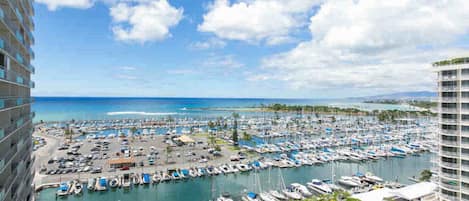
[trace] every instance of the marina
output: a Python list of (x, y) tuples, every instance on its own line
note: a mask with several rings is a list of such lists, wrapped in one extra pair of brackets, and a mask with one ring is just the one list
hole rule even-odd
[[(415, 116), (410, 113), (406, 116), (400, 116), (390, 122), (379, 120), (376, 116), (341, 113), (336, 114), (305, 112), (248, 111), (237, 114), (233, 112), (217, 117), (174, 116), (170, 115), (156, 117), (115, 119), (77, 120), (37, 123), (35, 129), (35, 151), (38, 155), (35, 165), (39, 171), (35, 178), (38, 200), (57, 199), (74, 200), (83, 199), (92, 200), (104, 198), (111, 200), (117, 196), (123, 196), (122, 200), (130, 199), (151, 200), (187, 200), (182, 193), (174, 193), (173, 189), (198, 190), (196, 200), (213, 200), (274, 201), (286, 198), (298, 200), (313, 196), (326, 195), (338, 190), (354, 195), (382, 188), (396, 189), (415, 182), (422, 170), (434, 170), (434, 160), (437, 144), (434, 140), (436, 125), (432, 116)], [(235, 130), (238, 136), (235, 142), (233, 136)]]
[[(217, 176), (209, 176), (165, 181), (154, 184), (133, 185), (132, 181), (128, 187), (123, 186), (109, 189), (105, 191), (84, 190), (82, 194), (77, 196), (73, 195), (58, 198), (68, 200), (126, 200), (134, 199), (145, 200), (195, 200), (190, 197), (196, 194), (199, 200), (214, 200), (225, 192), (229, 192), (232, 197), (236, 200), (240, 200), (243, 195), (249, 191), (256, 191), (256, 187), (254, 184), (254, 171), (234, 174), (220, 174)], [(386, 181), (398, 182), (404, 184), (409, 184), (414, 183), (406, 178), (417, 175), (421, 170), (430, 168), (432, 165), (430, 161), (433, 153), (425, 153), (419, 156), (409, 156), (405, 158), (393, 158), (361, 163), (348, 163), (344, 162), (328, 163), (316, 166), (304, 166), (293, 168), (285, 168), (281, 169), (285, 184), (298, 183), (305, 185), (310, 182), (315, 178), (321, 180), (330, 180), (332, 176), (331, 170), (335, 169), (334, 173), (338, 179), (344, 176), (353, 175), (359, 172), (372, 172)], [(257, 172), (261, 182), (260, 183), (265, 191), (276, 190), (280, 190), (279, 186), (280, 180), (277, 176), (278, 168), (272, 168)], [(38, 196), (38, 200), (50, 200), (55, 199), (55, 193), (58, 188), (49, 188), (40, 192)]]

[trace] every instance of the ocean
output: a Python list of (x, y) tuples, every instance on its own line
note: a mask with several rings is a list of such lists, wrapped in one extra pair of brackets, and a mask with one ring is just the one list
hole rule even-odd
[[(32, 107), (36, 113), (35, 122), (42, 120), (47, 121), (91, 120), (132, 118), (154, 118), (170, 116), (179, 117), (207, 117), (226, 116), (234, 112), (230, 109), (236, 108), (257, 107), (277, 103), (292, 105), (325, 105), (343, 107), (353, 107), (367, 110), (380, 109), (397, 109), (406, 110), (411, 109), (407, 106), (400, 105), (372, 104), (362, 103), (355, 100), (341, 99), (330, 100), (320, 99), (270, 99), (224, 98), (114, 98), (92, 97), (35, 97), (35, 101)], [(243, 111), (236, 111), (244, 115), (252, 115), (256, 114), (255, 112)]]

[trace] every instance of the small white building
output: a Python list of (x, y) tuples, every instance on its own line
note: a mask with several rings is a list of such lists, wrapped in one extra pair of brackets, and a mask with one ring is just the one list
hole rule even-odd
[(414, 184), (401, 188), (395, 189), (384, 188), (363, 193), (352, 195), (352, 197), (358, 199), (362, 201), (381, 201), (385, 200), (406, 201), (438, 201), (437, 194), (437, 185), (433, 183), (429, 182), (422, 182)]

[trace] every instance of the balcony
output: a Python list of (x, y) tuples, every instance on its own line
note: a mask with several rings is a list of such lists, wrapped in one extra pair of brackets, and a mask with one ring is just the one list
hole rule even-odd
[(457, 152), (447, 151), (440, 151), (441, 155), (443, 155), (453, 157), (459, 157), (459, 153), (456, 151)]
[(441, 113), (457, 113), (458, 112), (456, 108), (441, 108)]
[(449, 103), (447, 102), (452, 103), (453, 103), (458, 101), (458, 97), (441, 97), (440, 100), (440, 102)]
[(0, 170), (0, 174), (1, 173), (3, 172), (5, 167), (11, 162), (11, 160), (17, 152), (16, 146), (15, 148), (13, 148), (7, 151), (6, 154), (4, 154), (1, 160), (2, 160), (3, 164), (3, 165)]
[(20, 106), (22, 106), (30, 104), (35, 100), (32, 98), (24, 98), (18, 97), (16, 98), (10, 98), (0, 99), (0, 111), (13, 108)]
[(34, 82), (24, 77), (20, 74), (12, 70), (7, 70), (0, 67), (0, 80), (2, 80), (22, 86), (26, 87), (31, 88), (31, 86), (34, 86)]
[(440, 175), (443, 177), (454, 179), (458, 179), (459, 178), (458, 174), (454, 174), (441, 172)]
[(8, 136), (15, 132), (21, 128), (22, 128), (28, 123), (26, 122), (32, 121), (32, 120), (34, 117), (34, 113), (28, 113), (30, 114), (25, 114), (20, 117), (16, 119), (11, 123), (10, 123), (8, 127), (4, 128), (3, 127), (4, 133), (4, 137), (2, 138), (0, 138), (0, 142), (1, 142)]
[[(4, 27), (9, 30), (10, 34), (12, 39), (13, 38), (17, 39), (8, 41), (15, 44), (5, 44), (5, 46), (9, 48), (8, 49), (4, 49), (11, 55), (17, 55), (15, 54), (21, 52), (21, 54), (25, 55), (29, 54), (28, 50), (29, 48), (29, 44), (25, 42), (24, 35), (28, 35), (26, 34), (22, 34), (18, 32), (19, 30), (18, 26), (10, 19), (5, 16), (1, 18), (0, 19), (0, 25), (4, 24), (3, 25)], [(21, 51), (17, 49), (16, 48), (16, 47), (20, 47)], [(6, 38), (1, 39), (7, 42)]]
[[(446, 135), (458, 135), (458, 131), (456, 130), (442, 129), (441, 128), (441, 133), (445, 134)], [(469, 130), (468, 133), (469, 135)]]
[(461, 144), (456, 140), (440, 140), (440, 144), (443, 145), (458, 146)]
[(456, 86), (440, 86), (439, 89), (441, 91), (454, 91), (458, 90), (458, 87)]
[(451, 195), (440, 193), (439, 195), (442, 200), (449, 201), (455, 201), (459, 200), (457, 196), (455, 195)]
[(459, 184), (456, 183), (458, 182), (454, 182), (454, 184), (450, 184), (442, 182), (438, 183), (440, 184), (440, 186), (446, 189), (454, 190), (458, 191), (460, 189)]
[(440, 122), (446, 124), (456, 124), (457, 123), (457, 119), (451, 119), (445, 118), (441, 118)]
[(457, 80), (457, 76), (455, 75), (440, 75), (439, 78), (440, 81), (452, 81)]

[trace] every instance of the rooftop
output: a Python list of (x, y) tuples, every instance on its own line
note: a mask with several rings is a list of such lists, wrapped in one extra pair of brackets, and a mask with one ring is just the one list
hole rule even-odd
[(469, 57), (458, 57), (460, 58), (455, 58), (447, 60), (438, 61), (433, 63), (433, 65), (434, 67), (450, 65), (459, 64), (464, 64), (469, 63)]

